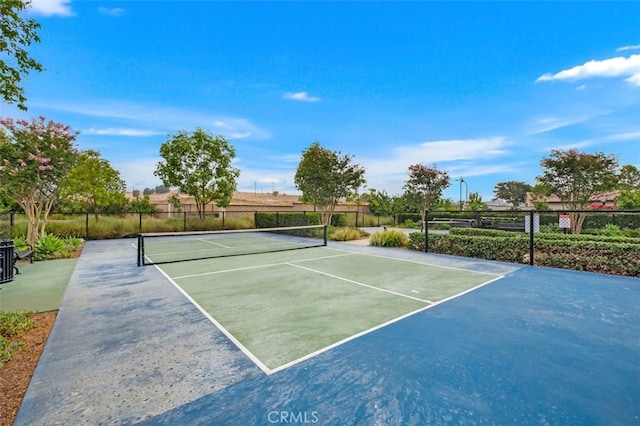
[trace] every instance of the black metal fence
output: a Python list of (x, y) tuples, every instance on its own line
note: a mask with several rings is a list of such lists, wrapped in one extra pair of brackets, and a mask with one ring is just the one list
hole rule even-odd
[(624, 243), (640, 244), (640, 210), (618, 210), (600, 209), (602, 210), (522, 211), (472, 211), (452, 212), (426, 211), (424, 250), (429, 251), (430, 234), (447, 233), (456, 228), (470, 228), (507, 231), (524, 234), (528, 236), (529, 255), (527, 256), (529, 264), (533, 266), (536, 253), (534, 239), (537, 234), (547, 235), (560, 234), (581, 234), (583, 240), (591, 239), (613, 242), (615, 238), (624, 239)]
[[(273, 215), (272, 226), (287, 226), (287, 218), (293, 215), (309, 217), (308, 224), (318, 223), (313, 218), (319, 216), (317, 212), (309, 211), (293, 212), (289, 211), (229, 210), (225, 211), (206, 212), (202, 218), (195, 212), (151, 213), (129, 212), (115, 214), (111, 213), (81, 213), (75, 214), (53, 213), (47, 218), (46, 232), (61, 237), (76, 237), (91, 240), (135, 237), (139, 232), (166, 232), (241, 229), (251, 229), (257, 227), (257, 215)], [(396, 217), (380, 217), (361, 211), (348, 210), (333, 212), (332, 224), (338, 226), (377, 226), (395, 223)], [(26, 236), (27, 224), (27, 216), (21, 212), (0, 212), (0, 239), (6, 239)]]

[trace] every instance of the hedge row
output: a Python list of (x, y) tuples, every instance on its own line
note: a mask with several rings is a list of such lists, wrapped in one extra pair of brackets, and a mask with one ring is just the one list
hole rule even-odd
[[(534, 265), (542, 266), (638, 277), (640, 273), (640, 241), (628, 242), (626, 238), (602, 237), (598, 240), (592, 240), (559, 234), (537, 234), (534, 239)], [(529, 264), (529, 239), (527, 234), (516, 234), (507, 232), (487, 230), (487, 235), (473, 235), (477, 230), (467, 230), (470, 234), (464, 235), (454, 233), (448, 234), (429, 234), (429, 252), (525, 264)], [(425, 233), (411, 233), (408, 248), (416, 250), (424, 250)]]

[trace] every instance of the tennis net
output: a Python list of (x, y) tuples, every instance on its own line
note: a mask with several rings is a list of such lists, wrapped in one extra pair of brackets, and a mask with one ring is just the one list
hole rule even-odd
[(138, 234), (137, 255), (138, 266), (212, 258), (245, 255), (327, 246), (327, 227), (323, 225), (308, 225), (304, 226), (217, 231), (155, 233), (142, 233)]

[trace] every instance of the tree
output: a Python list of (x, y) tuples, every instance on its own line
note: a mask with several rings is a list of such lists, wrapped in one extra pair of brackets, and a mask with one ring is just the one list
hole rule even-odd
[(429, 167), (422, 164), (409, 165), (409, 177), (404, 186), (405, 195), (414, 200), (419, 206), (423, 226), (426, 219), (425, 214), (441, 197), (444, 190), (450, 186), (450, 177), (446, 171), (442, 171), (437, 169), (436, 165)]
[(88, 150), (81, 153), (78, 159), (78, 163), (69, 173), (63, 184), (62, 196), (68, 198), (72, 203), (93, 211), (96, 220), (98, 220), (100, 211), (111, 209), (120, 210), (126, 205), (127, 201), (125, 196), (126, 184), (121, 178), (119, 172), (112, 167), (108, 160), (101, 158), (99, 152), (92, 150)]
[(627, 209), (632, 210), (640, 209), (640, 191), (636, 190), (637, 191), (622, 190), (617, 201), (617, 207), (621, 209)]
[[(568, 150), (552, 150), (550, 157), (545, 158), (540, 162), (544, 173), (536, 178), (539, 183), (546, 186), (551, 193), (559, 197), (564, 207), (573, 210), (585, 209), (589, 206), (592, 198), (599, 193), (613, 190), (618, 182), (616, 173), (618, 165), (617, 159), (613, 156), (608, 156), (602, 153), (588, 154), (579, 152), (575, 149)], [(581, 231), (583, 222), (586, 217), (585, 213), (571, 213), (571, 232), (578, 235)]]
[(132, 196), (137, 199), (141, 195), (141, 191), (136, 189), (135, 188), (132, 192)]
[(519, 205), (525, 203), (527, 192), (531, 192), (532, 186), (524, 182), (518, 181), (507, 181), (497, 183), (494, 188), (494, 192), (495, 198), (503, 201), (510, 202), (514, 208), (518, 208)]
[(621, 167), (618, 176), (618, 183), (617, 188), (621, 190), (636, 190), (640, 189), (640, 171), (635, 166), (631, 165), (625, 165)]
[(157, 213), (157, 208), (151, 203), (149, 195), (144, 195), (142, 199), (137, 198), (130, 203), (131, 209), (136, 212), (141, 213)]
[(64, 180), (74, 166), (78, 156), (74, 144), (77, 134), (67, 126), (52, 121), (46, 122), (44, 116), (29, 122), (25, 120), (0, 119), (0, 184), (7, 195), (15, 201), (25, 212), (28, 219), (27, 242), (32, 245), (43, 235), (51, 208), (58, 197)]
[(389, 196), (385, 190), (379, 191), (373, 188), (370, 188), (368, 193), (364, 193), (364, 201), (368, 203), (369, 211), (376, 216), (388, 216), (393, 214), (393, 199)]
[(170, 192), (170, 188), (163, 185), (157, 185), (154, 190), (156, 194), (163, 194), (168, 193)]
[(166, 187), (178, 187), (181, 193), (193, 196), (200, 219), (204, 219), (205, 206), (214, 201), (218, 207), (227, 207), (231, 201), (234, 192), (236, 188), (236, 180), (241, 172), (230, 165), (235, 157), (235, 150), (226, 140), (223, 136), (214, 136), (204, 130), (198, 128), (191, 134), (181, 131), (171, 136), (160, 146), (160, 154), (165, 160), (158, 163), (154, 174), (160, 178)]
[(302, 201), (313, 204), (315, 208), (320, 208), (322, 223), (327, 225), (331, 223), (331, 218), (336, 206), (340, 199), (347, 197), (356, 192), (365, 182), (364, 176), (365, 170), (357, 164), (351, 163), (353, 157), (347, 154), (343, 155), (339, 152), (331, 151), (320, 146), (319, 142), (313, 142), (308, 148), (304, 150), (294, 178), (295, 187), (302, 192)]
[(23, 76), (29, 75), (30, 70), (42, 71), (42, 65), (30, 56), (26, 48), (33, 43), (41, 41), (36, 31), (41, 27), (35, 20), (22, 18), (19, 14), (31, 4), (30, 0), (2, 0), (0, 6), (0, 95), (7, 103), (17, 103), (18, 108), (26, 111), (24, 90), (20, 85)]
[(143, 195), (148, 196), (153, 195), (155, 193), (155, 189), (151, 188), (145, 187), (143, 191)]
[(469, 194), (469, 199), (468, 204), (469, 208), (471, 211), (475, 211), (486, 210), (487, 208), (487, 204), (482, 200), (482, 196), (478, 195), (480, 194), (476, 192)]

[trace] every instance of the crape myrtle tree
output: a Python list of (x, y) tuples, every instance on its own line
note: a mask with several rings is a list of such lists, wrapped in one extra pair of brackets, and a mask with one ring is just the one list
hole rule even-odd
[[(618, 178), (617, 173), (618, 163), (616, 157), (599, 152), (592, 154), (582, 153), (575, 149), (567, 150), (552, 150), (550, 156), (542, 159), (541, 164), (544, 173), (536, 178), (539, 183), (547, 187), (551, 193), (559, 197), (564, 208), (571, 210), (579, 210), (588, 208), (593, 197), (601, 193), (615, 189)], [(585, 213), (573, 212), (571, 216), (571, 232), (576, 235), (581, 233), (583, 223), (586, 217)]]
[(413, 200), (420, 208), (420, 213), (422, 221), (421, 228), (423, 230), (426, 219), (425, 214), (441, 197), (444, 190), (450, 186), (450, 178), (448, 172), (439, 170), (436, 165), (430, 167), (423, 164), (416, 164), (409, 166), (409, 178), (405, 183), (403, 188), (407, 197)]
[(100, 153), (93, 150), (88, 150), (80, 153), (77, 164), (70, 171), (64, 182), (62, 189), (62, 197), (68, 200), (74, 207), (92, 211), (97, 222), (100, 211), (123, 211), (128, 202), (125, 195), (126, 185), (120, 176), (119, 172), (112, 167), (108, 160), (101, 158)]
[(68, 126), (51, 121), (46, 122), (44, 116), (30, 121), (0, 118), (0, 185), (3, 189), (4, 194), (14, 200), (24, 211), (28, 219), (27, 242), (32, 245), (45, 234), (45, 229), (51, 208), (59, 196), (61, 187), (70, 170), (75, 166), (79, 154), (74, 145), (77, 133)]
[(235, 150), (222, 135), (215, 136), (199, 127), (191, 134), (185, 131), (181, 131), (169, 137), (160, 147), (160, 155), (165, 160), (158, 163), (154, 174), (160, 178), (165, 186), (179, 188), (180, 192), (194, 197), (199, 217), (204, 220), (206, 205), (213, 202), (220, 207), (227, 207), (230, 203), (234, 192), (237, 186), (236, 180), (241, 172), (230, 164), (235, 157)]
[(348, 197), (355, 193), (365, 182), (365, 170), (359, 164), (352, 164), (353, 156), (323, 148), (318, 142), (313, 142), (308, 148), (304, 150), (294, 178), (295, 187), (302, 192), (301, 200), (306, 203), (313, 204), (315, 208), (320, 210), (322, 224), (330, 225), (332, 215), (340, 199)]
[(36, 31), (40, 28), (40, 24), (31, 19), (25, 19), (19, 15), (30, 6), (31, 0), (1, 0), (0, 5), (0, 96), (8, 103), (17, 103), (18, 108), (26, 111), (24, 90), (20, 85), (23, 76), (27, 75), (32, 70), (40, 72), (43, 68), (41, 64), (31, 57), (27, 49), (32, 43), (41, 41)]

